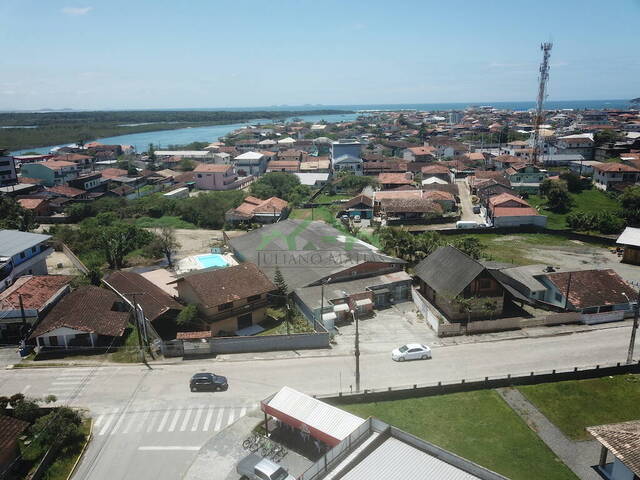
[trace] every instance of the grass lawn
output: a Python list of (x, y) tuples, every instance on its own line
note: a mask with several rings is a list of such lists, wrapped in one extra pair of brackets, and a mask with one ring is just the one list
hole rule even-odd
[[(83, 446), (83, 442), (81, 442), (64, 449), (44, 473), (42, 477), (43, 480), (66, 480), (71, 472), (82, 451)], [(90, 431), (91, 419), (84, 419), (81, 429), (83, 433), (88, 436)]]
[(493, 390), (470, 392), (385, 402), (345, 405), (340, 407), (362, 417), (373, 416), (508, 477), (515, 480), (532, 478), (533, 471), (535, 478), (554, 479), (576, 479), (573, 474), (503, 400)]
[(451, 236), (453, 238), (473, 237), (478, 239), (485, 248), (485, 256), (491, 260), (502, 262), (512, 263), (518, 265), (524, 265), (536, 263), (540, 263), (528, 257), (528, 252), (532, 249), (536, 249), (548, 247), (560, 247), (577, 246), (574, 242), (562, 235), (535, 233), (520, 233), (512, 235), (494, 234), (466, 234)]
[(311, 209), (293, 209), (288, 218), (297, 219), (322, 220), (328, 223), (333, 224), (336, 220), (335, 215), (331, 210), (326, 207), (319, 207)]
[(354, 196), (343, 194), (336, 194), (332, 195), (326, 194), (322, 194), (317, 197), (314, 200), (315, 203), (328, 203), (337, 201), (342, 200), (347, 200), (353, 197)]
[(134, 222), (136, 226), (143, 228), (152, 228), (169, 227), (179, 229), (193, 229), (198, 228), (193, 224), (183, 220), (181, 218), (173, 216), (163, 216), (158, 218), (144, 217), (137, 218)]
[(552, 229), (564, 229), (569, 228), (566, 223), (567, 214), (573, 211), (595, 212), (600, 211), (616, 211), (620, 209), (620, 205), (618, 201), (609, 197), (607, 194), (595, 188), (584, 190), (578, 194), (572, 193), (569, 194), (572, 200), (573, 204), (569, 212), (563, 213), (556, 213), (546, 209), (546, 199), (539, 196), (531, 196), (527, 199), (533, 207), (539, 209), (540, 213), (547, 216), (547, 228)]
[(559, 428), (569, 437), (575, 440), (586, 440), (591, 438), (584, 427), (640, 419), (640, 376), (634, 375), (620, 375), (618, 376), (584, 380), (570, 381), (518, 387), (521, 392)]
[(109, 354), (111, 361), (123, 363), (136, 363), (140, 361), (139, 344), (139, 340), (137, 329), (133, 326), (130, 325), (125, 333), (126, 337), (122, 347), (120, 347), (114, 352)]

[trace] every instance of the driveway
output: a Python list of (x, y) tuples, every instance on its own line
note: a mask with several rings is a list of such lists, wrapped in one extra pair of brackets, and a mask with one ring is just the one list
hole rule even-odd
[(457, 179), (456, 182), (459, 188), (459, 194), (461, 205), (461, 221), (475, 221), (479, 223), (485, 223), (484, 218), (479, 214), (473, 214), (473, 205), (471, 199), (471, 195), (468, 187), (464, 179)]

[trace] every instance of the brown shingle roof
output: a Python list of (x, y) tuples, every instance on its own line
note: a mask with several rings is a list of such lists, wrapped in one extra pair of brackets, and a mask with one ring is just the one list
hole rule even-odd
[(107, 277), (105, 281), (111, 285), (129, 300), (133, 302), (133, 297), (127, 294), (134, 292), (141, 294), (136, 296), (137, 303), (141, 306), (146, 317), (152, 322), (165, 313), (170, 310), (181, 310), (182, 306), (164, 291), (141, 275), (133, 272), (115, 271)]
[(407, 177), (407, 174), (403, 173), (380, 173), (378, 177), (379, 184), (390, 184), (403, 185), (412, 184), (413, 180)]
[(597, 170), (605, 172), (628, 172), (632, 173), (636, 172), (640, 172), (637, 168), (629, 166), (625, 164), (619, 163), (602, 163), (601, 165), (593, 166), (594, 170)]
[(4, 452), (7, 449), (11, 448), (20, 436), (29, 426), (28, 422), (4, 415), (0, 415), (0, 451)]
[(569, 301), (574, 307), (581, 309), (594, 306), (611, 305), (627, 303), (629, 299), (634, 299), (638, 293), (628, 284), (612, 269), (590, 270), (570, 272), (562, 272), (545, 275), (562, 293), (566, 294), (570, 276), (571, 282), (569, 290)]
[(192, 171), (196, 172), (219, 173), (224, 173), (231, 169), (233, 169), (233, 165), (217, 164), (200, 164)]
[(637, 420), (621, 423), (587, 427), (587, 431), (623, 463), (628, 468), (636, 475), (640, 475), (640, 421)]
[(350, 208), (356, 205), (362, 204), (372, 208), (373, 204), (373, 201), (371, 197), (361, 194), (350, 199), (340, 206), (343, 208)]
[(431, 213), (442, 214), (443, 210), (442, 206), (426, 198), (391, 198), (389, 199), (383, 199), (380, 203), (382, 208), (385, 212), (392, 213), (410, 212), (413, 213)]
[(130, 314), (126, 312), (120, 312), (112, 310), (119, 298), (116, 294), (109, 290), (94, 286), (81, 286), (61, 300), (37, 326), (31, 334), (31, 339), (61, 327), (66, 327), (96, 334), (110, 336), (122, 336), (127, 326)]
[(233, 301), (247, 298), (254, 295), (263, 294), (273, 291), (277, 288), (254, 263), (245, 263), (238, 265), (216, 270), (193, 274), (176, 280), (179, 289), (181, 282), (188, 284), (199, 298), (202, 304), (212, 307)]
[(47, 187), (46, 190), (53, 193), (63, 196), (72, 198), (74, 197), (81, 196), (87, 192), (84, 190), (64, 185), (59, 185), (57, 186)]

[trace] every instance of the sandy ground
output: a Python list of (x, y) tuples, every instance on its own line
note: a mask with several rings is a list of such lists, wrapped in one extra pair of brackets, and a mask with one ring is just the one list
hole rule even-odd
[(613, 253), (608, 249), (590, 246), (579, 241), (573, 241), (576, 246), (554, 247), (548, 247), (536, 249), (532, 249), (527, 252), (527, 257), (546, 265), (551, 265), (567, 269), (576, 270), (603, 269), (612, 269), (618, 273), (621, 277), (637, 286), (640, 284), (640, 266), (632, 265), (621, 263), (621, 258), (615, 253)]
[[(176, 254), (174, 259), (178, 260), (194, 254), (201, 254), (210, 252), (211, 247), (223, 246), (223, 234), (222, 230), (195, 229), (176, 229), (175, 231), (177, 240), (181, 245)], [(247, 233), (243, 231), (226, 231), (228, 237), (234, 237)]]
[[(74, 276), (82, 273), (74, 266), (66, 255), (62, 252), (54, 251), (51, 255), (47, 257), (47, 267), (49, 275), (70, 275)], [(62, 265), (62, 268), (59, 268), (59, 265)]]

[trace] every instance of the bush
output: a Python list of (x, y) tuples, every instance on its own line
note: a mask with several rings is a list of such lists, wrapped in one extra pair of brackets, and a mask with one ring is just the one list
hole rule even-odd
[(568, 225), (573, 229), (579, 231), (597, 231), (604, 234), (609, 234), (618, 233), (625, 227), (625, 220), (617, 216), (610, 212), (603, 211), (597, 212), (587, 212), (579, 211), (568, 214), (566, 220)]
[(9, 404), (10, 399), (8, 397), (4, 396), (0, 396), (0, 410), (5, 410)]
[(9, 403), (13, 409), (17, 407), (19, 403), (23, 402), (25, 400), (25, 396), (24, 395), (20, 393), (16, 393), (9, 398)]

